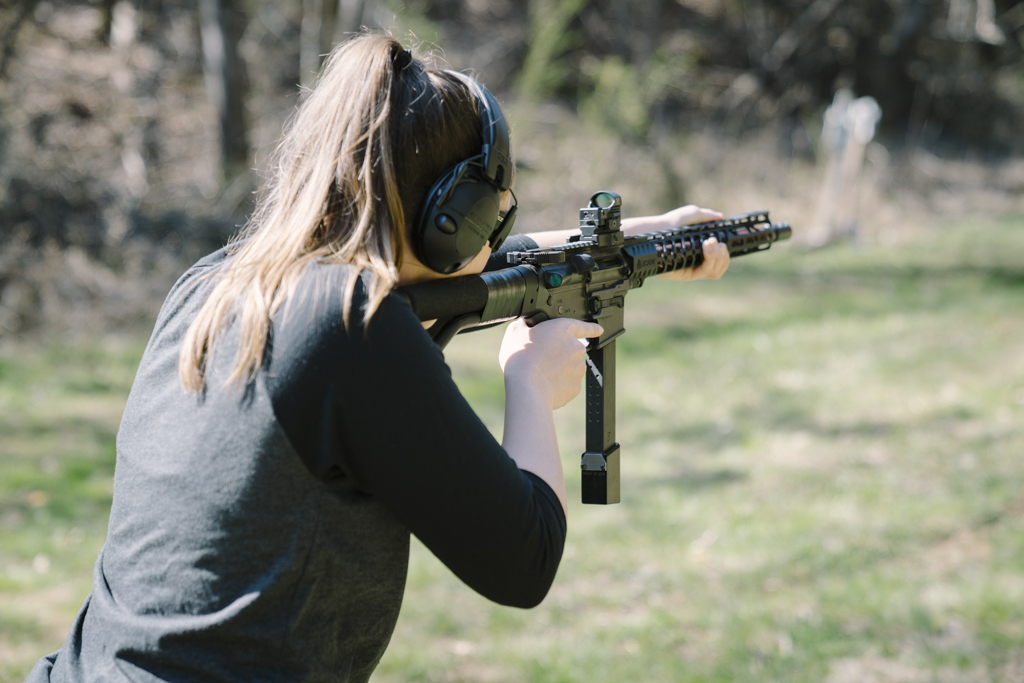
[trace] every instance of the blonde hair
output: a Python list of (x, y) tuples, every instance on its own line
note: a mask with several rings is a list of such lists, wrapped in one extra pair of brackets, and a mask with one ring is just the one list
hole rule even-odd
[[(481, 122), (475, 91), (480, 86), (465, 76), (414, 59), (402, 68), (402, 45), (386, 35), (361, 35), (337, 47), (328, 57), (314, 87), (308, 91), (291, 120), (275, 156), (272, 175), (251, 219), (228, 247), (229, 255), (214, 274), (215, 286), (185, 334), (179, 358), (179, 373), (185, 390), (199, 393), (206, 387), (206, 369), (216, 341), (229, 324), (239, 325), (240, 341), (227, 383), (252, 382), (264, 358), (271, 318), (294, 292), (303, 270), (314, 261), (349, 265), (366, 274), (367, 301), (362, 312), (366, 323), (397, 282), (402, 260), (406, 217), (414, 215), (428, 188), (446, 168), (478, 152), (482, 144)], [(348, 326), (356, 276), (347, 277), (342, 299), (344, 324)]]

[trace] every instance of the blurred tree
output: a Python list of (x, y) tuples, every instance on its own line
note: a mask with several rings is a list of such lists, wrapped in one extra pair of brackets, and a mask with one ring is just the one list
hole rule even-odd
[(337, 22), (339, 0), (301, 0), (302, 19), (301, 19), (299, 48), (301, 81), (303, 86), (309, 86), (316, 77), (323, 59), (329, 52), (333, 44)]
[(1013, 18), (1024, 11), (1014, 0), (859, 0), (855, 2), (816, 0), (798, 5), (786, 0), (765, 0), (764, 31), (771, 45), (759, 56), (755, 47), (742, 77), (754, 80), (744, 99), (773, 98), (777, 106), (769, 109), (772, 115), (786, 115), (808, 104), (819, 110), (838, 88), (849, 87), (857, 94), (875, 97), (883, 112), (882, 126), (892, 144), (917, 138), (924, 127), (943, 132), (943, 138), (963, 144), (989, 143), (993, 149), (1014, 143), (1009, 134), (1020, 115), (1009, 106), (998, 84), (1007, 67), (1021, 60), (1021, 36), (1016, 32), (1022, 22)]
[(19, 30), (26, 18), (30, 16), (39, 0), (14, 0), (11, 6), (5, 9), (3, 16), (6, 27), (0, 35), (0, 79), (5, 75), (8, 62), (14, 55), (14, 44)]
[(100, 38), (106, 45), (110, 45), (111, 31), (113, 26), (114, 8), (117, 0), (101, 0), (100, 7), (102, 18), (102, 24), (100, 32)]
[(362, 27), (368, 0), (301, 0), (301, 18), (299, 46), (301, 82), (305, 87), (311, 84), (324, 60), (336, 43), (344, 40), (344, 35), (358, 32)]
[[(340, 25), (344, 33), (353, 33), (358, 32), (363, 25), (368, 4), (368, 0), (339, 0), (339, 5)], [(337, 39), (342, 39), (339, 35)]]
[[(643, 95), (640, 115), (636, 101), (603, 102), (607, 121), (635, 133), (654, 110), (681, 121), (693, 117), (725, 123), (731, 132), (758, 128), (772, 120), (817, 118), (838, 89), (845, 88), (877, 100), (883, 112), (882, 131), (891, 146), (916, 141), (928, 130), (928, 144), (988, 145), (990, 149), (1024, 149), (1014, 131), (1022, 122), (1020, 62), (1024, 56), (1024, 3), (1019, 0), (694, 0), (619, 2), (615, 0), (591, 0), (580, 5), (577, 15), (559, 13), (571, 0), (532, 0), (529, 50), (519, 80), (539, 93), (556, 93), (593, 110), (592, 98), (632, 88)], [(658, 65), (659, 55), (671, 54), (678, 69), (674, 80)], [(565, 64), (580, 64), (580, 71), (566, 73)], [(660, 71), (661, 86), (648, 82)], [(621, 61), (604, 63), (612, 55)]]
[(573, 33), (567, 30), (570, 23), (581, 9), (587, 4), (588, 0), (529, 0), (529, 26), (528, 51), (519, 75), (518, 88), (521, 95), (531, 99), (543, 99), (556, 92), (569, 70), (564, 61), (559, 59), (569, 47), (573, 47)]
[(204, 60), (204, 74), (208, 96), (217, 112), (219, 121), (221, 152), (221, 167), (223, 178), (229, 181), (249, 171), (249, 149), (244, 99), (247, 88), (247, 79), (243, 60), (239, 56), (238, 45), (245, 29), (246, 17), (239, 4), (239, 0), (199, 0), (199, 10), (201, 37)]

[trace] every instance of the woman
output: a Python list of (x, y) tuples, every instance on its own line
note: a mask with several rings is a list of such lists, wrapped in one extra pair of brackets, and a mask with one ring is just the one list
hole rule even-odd
[[(331, 54), (317, 85), (300, 106), (279, 149), (274, 175), (252, 219), (235, 242), (195, 264), (175, 285), (159, 315), (127, 403), (118, 436), (114, 496), (107, 540), (96, 565), (93, 587), (61, 651), (40, 660), (28, 680), (367, 680), (383, 653), (398, 617), (412, 531), (469, 586), (499, 603), (529, 608), (543, 599), (558, 567), (565, 535), (565, 492), (551, 412), (577, 395), (585, 367), (580, 339), (600, 335), (599, 325), (569, 320), (510, 325), (500, 352), (507, 402), (504, 443), (498, 444), (461, 397), (437, 348), (393, 287), (443, 275), (423, 265), (411, 225), (431, 185), (451, 167), (481, 150), (481, 87), (469, 78), (419, 62), (390, 37), (364, 35)], [(665, 216), (634, 221), (629, 231), (718, 218), (717, 213), (687, 206)], [(708, 242), (704, 267), (676, 278), (719, 277), (729, 262), (725, 248)], [(509, 239), (517, 249), (564, 240), (564, 234)], [(477, 272), (488, 263), (487, 243), (461, 272)]]

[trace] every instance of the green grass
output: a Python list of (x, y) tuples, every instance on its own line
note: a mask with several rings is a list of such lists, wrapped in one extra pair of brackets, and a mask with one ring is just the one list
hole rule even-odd
[[(536, 681), (542, 683), (645, 681), (1019, 681), (1024, 675), (1024, 336), (1024, 219), (937, 225), (889, 247), (847, 245), (804, 254), (784, 244), (764, 254), (738, 259), (722, 282), (681, 284), (653, 281), (628, 296), (627, 333), (619, 344), (618, 438), (623, 448), (622, 504), (606, 507), (579, 505), (578, 457), (583, 445), (580, 399), (557, 414), (570, 490), (570, 534), (559, 576), (545, 603), (531, 612), (494, 606), (471, 591), (415, 542), (407, 594), (396, 634), (374, 681)], [(59, 646), (85, 593), (106, 522), (116, 426), (143, 341), (0, 349), (0, 681), (19, 681), (37, 658)], [(495, 359), (500, 329), (457, 337), (446, 354), (463, 391), (497, 434), (501, 430), (502, 389)]]
[(10, 344), (0, 347), (0, 612), (0, 681), (22, 681), (37, 658), (59, 648), (89, 588), (94, 561), (104, 538), (111, 499), (116, 429), (145, 341), (110, 339), (73, 345), (51, 342)]

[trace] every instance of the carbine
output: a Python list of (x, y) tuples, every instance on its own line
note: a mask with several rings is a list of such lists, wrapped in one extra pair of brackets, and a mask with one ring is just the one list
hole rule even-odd
[(586, 449), (581, 458), (582, 503), (605, 504), (620, 502), (619, 444), (615, 441), (615, 341), (624, 331), (625, 294), (640, 286), (651, 276), (700, 265), (703, 261), (702, 242), (712, 237), (727, 245), (731, 258), (768, 249), (772, 243), (791, 237), (790, 225), (770, 222), (767, 210), (751, 212), (712, 222), (629, 236), (621, 232), (621, 197), (616, 193), (604, 191), (593, 194), (587, 207), (580, 209), (580, 233), (570, 236), (565, 245), (506, 253), (509, 268), (456, 278), (435, 280), (398, 289), (421, 321), (436, 321), (427, 331), (442, 349), (457, 333), (524, 317), (531, 324), (554, 318), (567, 317), (602, 324), (603, 336), (589, 340), (587, 353), (586, 414)]

